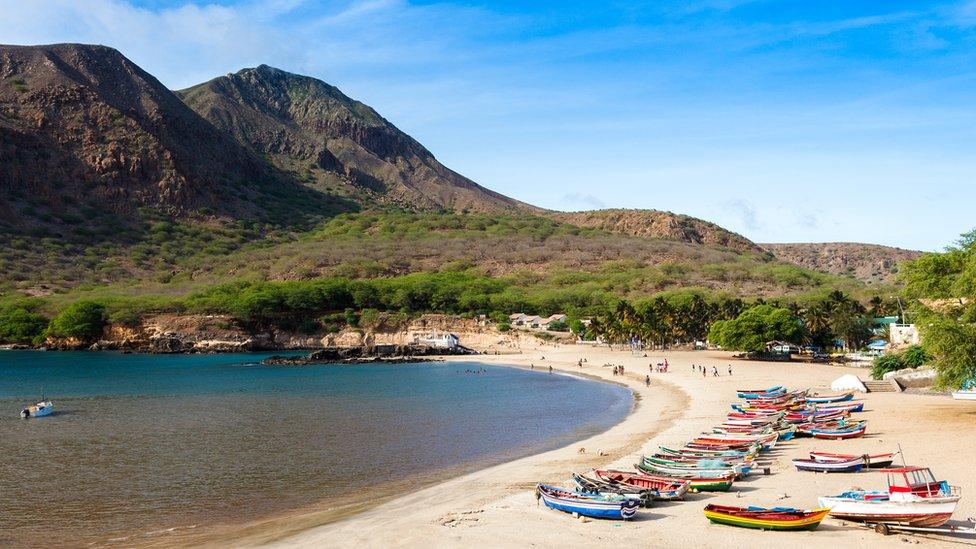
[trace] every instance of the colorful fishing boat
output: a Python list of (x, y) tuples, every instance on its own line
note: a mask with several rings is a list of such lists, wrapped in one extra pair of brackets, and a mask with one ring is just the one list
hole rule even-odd
[(627, 471), (609, 470), (593, 470), (592, 475), (601, 480), (628, 486), (638, 489), (652, 490), (657, 493), (654, 499), (665, 500), (672, 500), (681, 499), (688, 491), (691, 485), (689, 481), (666, 476), (645, 474)]
[(642, 470), (659, 474), (670, 475), (682, 475), (691, 474), (701, 478), (723, 478), (730, 474), (734, 476), (746, 475), (751, 468), (751, 464), (738, 464), (731, 466), (721, 462), (706, 460), (702, 460), (702, 464), (692, 464), (666, 461), (650, 457), (641, 457)]
[(810, 459), (823, 462), (827, 462), (848, 461), (856, 458), (860, 458), (864, 460), (866, 468), (887, 468), (891, 466), (894, 460), (895, 453), (867, 454), (858, 455), (850, 454), (841, 454), (812, 451), (809, 453)]
[[(665, 476), (670, 478), (689, 482), (689, 489), (695, 491), (728, 491), (731, 487), (736, 477), (735, 473), (729, 472), (725, 476), (711, 477), (706, 477), (700, 476), (696, 473), (683, 473), (663, 474)], [(653, 468), (644, 466), (641, 462), (635, 465), (636, 470), (637, 469), (655, 476), (663, 476), (660, 472), (654, 470)]]
[(841, 402), (853, 400), (854, 393), (850, 391), (849, 392), (830, 394), (814, 394), (805, 398), (806, 402), (816, 404)]
[(21, 410), (20, 415), (21, 418), (37, 417), (41, 417), (49, 415), (53, 412), (54, 406), (52, 401), (42, 401), (35, 404), (26, 406)]
[(617, 494), (626, 497), (637, 499), (640, 501), (642, 506), (648, 507), (654, 499), (658, 499), (659, 494), (656, 489), (641, 488), (612, 482), (577, 473), (572, 473), (572, 477), (578, 492), (588, 494)]
[(867, 421), (862, 421), (852, 426), (839, 426), (835, 428), (815, 428), (809, 431), (813, 437), (823, 439), (834, 439), (834, 440), (855, 438), (865, 435)]
[(831, 411), (836, 411), (859, 412), (863, 411), (864, 403), (863, 401), (850, 401), (846, 402), (831, 404), (814, 404), (814, 411), (822, 411), (826, 412)]
[(638, 499), (612, 494), (586, 494), (540, 484), (536, 487), (536, 494), (549, 508), (586, 517), (606, 519), (629, 519), (636, 515), (640, 503)]
[(764, 530), (791, 531), (816, 529), (830, 510), (825, 508), (808, 510), (780, 507), (769, 508), (753, 507), (739, 507), (710, 504), (704, 508), (704, 515), (713, 523)]
[(882, 469), (878, 471), (887, 474), (887, 492), (849, 491), (839, 495), (819, 498), (820, 506), (830, 508), (830, 516), (849, 521), (919, 527), (940, 527), (949, 520), (961, 497), (959, 489), (944, 481), (938, 481), (927, 467), (901, 467), (892, 469)]
[(758, 398), (782, 395), (787, 392), (786, 388), (782, 386), (775, 386), (767, 389), (753, 390), (737, 390), (737, 396), (740, 398)]
[(813, 459), (796, 458), (791, 461), (798, 471), (826, 472), (837, 472), (848, 473), (860, 471), (865, 465), (863, 457), (857, 456), (848, 460), (828, 461), (820, 461)]

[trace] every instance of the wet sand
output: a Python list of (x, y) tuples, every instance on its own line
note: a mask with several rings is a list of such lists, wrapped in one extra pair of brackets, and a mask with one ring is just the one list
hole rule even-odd
[[(722, 420), (737, 389), (783, 384), (792, 387), (824, 387), (844, 373), (866, 376), (867, 370), (823, 365), (737, 361), (720, 352), (649, 352), (649, 358), (631, 356), (630, 352), (567, 345), (523, 349), (523, 355), (473, 356), (471, 361), (549, 368), (629, 385), (638, 397), (637, 405), (625, 420), (605, 432), (569, 446), (473, 472), (385, 501), (376, 499), (344, 509), (315, 509), (241, 528), (230, 528), (222, 535), (194, 541), (213, 546), (342, 547), (471, 547), (555, 547), (614, 544), (665, 545), (674, 547), (783, 546), (790, 543), (838, 547), (887, 546), (909, 540), (932, 546), (976, 546), (975, 539), (896, 535), (883, 537), (866, 528), (828, 518), (816, 532), (765, 532), (709, 524), (701, 512), (706, 503), (815, 508), (818, 496), (833, 494), (852, 487), (883, 488), (883, 475), (871, 473), (829, 475), (795, 471), (789, 460), (815, 449), (848, 453), (894, 451), (900, 443), (909, 464), (931, 466), (936, 476), (962, 488), (963, 498), (953, 517), (956, 523), (976, 514), (976, 479), (972, 474), (972, 436), (976, 431), (976, 403), (957, 402), (945, 397), (888, 393), (858, 395), (867, 405), (859, 417), (869, 421), (867, 437), (845, 441), (801, 439), (781, 444), (763, 458), (772, 472), (737, 482), (729, 493), (689, 494), (685, 502), (659, 502), (630, 522), (606, 521), (583, 522), (537, 504), (533, 489), (537, 482), (570, 486), (569, 473), (596, 467), (631, 468), (642, 453), (650, 453), (659, 445), (678, 445)], [(671, 366), (669, 374), (652, 374), (651, 388), (643, 386), (649, 362), (659, 363), (666, 356)], [(605, 363), (623, 364), (628, 374), (614, 377)], [(692, 363), (708, 365), (708, 377), (692, 372)], [(588, 359), (582, 369), (576, 365), (580, 356)], [(712, 377), (711, 366), (719, 367), (720, 377)], [(731, 363), (734, 375), (726, 373)]]

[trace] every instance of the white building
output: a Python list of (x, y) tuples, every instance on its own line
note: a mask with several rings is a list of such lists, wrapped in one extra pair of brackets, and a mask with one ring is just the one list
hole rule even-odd
[(432, 347), (453, 349), (458, 347), (460, 343), (459, 337), (455, 334), (444, 332), (419, 332), (414, 334), (413, 343), (421, 345), (428, 345)]
[(890, 347), (895, 348), (920, 344), (920, 339), (916, 324), (891, 324), (889, 328), (889, 341)]

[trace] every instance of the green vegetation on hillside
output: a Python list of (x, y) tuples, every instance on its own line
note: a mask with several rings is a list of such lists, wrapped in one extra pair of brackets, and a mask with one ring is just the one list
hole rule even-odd
[(804, 333), (802, 321), (788, 309), (763, 304), (752, 307), (733, 319), (715, 321), (711, 326), (709, 332), (709, 341), (726, 349), (754, 352), (763, 351), (769, 341), (783, 341), (797, 343), (801, 342)]
[(933, 363), (938, 373), (937, 385), (946, 388), (958, 388), (965, 382), (976, 379), (976, 230), (963, 234), (958, 242), (941, 253), (929, 253), (905, 265), (899, 275), (905, 286), (903, 294), (913, 302), (914, 321), (920, 329), (923, 347), (934, 358)]

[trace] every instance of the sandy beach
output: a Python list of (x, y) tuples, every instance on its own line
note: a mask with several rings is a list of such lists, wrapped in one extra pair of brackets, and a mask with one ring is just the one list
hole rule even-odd
[[(882, 546), (910, 541), (935, 546), (976, 546), (976, 539), (896, 535), (885, 537), (863, 527), (828, 518), (816, 532), (766, 532), (709, 524), (701, 512), (706, 503), (816, 508), (817, 496), (837, 493), (851, 487), (884, 488), (883, 474), (871, 473), (829, 475), (795, 471), (789, 460), (816, 449), (849, 453), (892, 451), (900, 444), (909, 463), (931, 467), (936, 476), (961, 487), (964, 496), (952, 519), (956, 524), (976, 514), (976, 481), (971, 474), (976, 405), (936, 396), (887, 393), (857, 395), (867, 403), (860, 417), (869, 421), (866, 437), (845, 441), (826, 441), (805, 438), (783, 443), (763, 458), (772, 474), (753, 475), (735, 484), (730, 492), (689, 494), (684, 502), (658, 502), (631, 521), (581, 521), (537, 504), (533, 488), (539, 482), (570, 486), (570, 471), (584, 471), (597, 466), (630, 469), (642, 453), (650, 453), (659, 445), (678, 445), (722, 420), (737, 389), (783, 384), (794, 388), (824, 387), (844, 373), (867, 374), (864, 369), (796, 363), (768, 363), (733, 360), (723, 352), (648, 352), (649, 358), (634, 356), (628, 351), (566, 345), (545, 345), (514, 355), (485, 355), (469, 357), (468, 361), (543, 368), (627, 384), (636, 394), (633, 413), (608, 431), (571, 445), (460, 476), (393, 499), (355, 506), (339, 517), (336, 509), (314, 510), (272, 520), (204, 542), (216, 546), (331, 547), (471, 547), (542, 547), (633, 544), (680, 547), (781, 546), (792, 543), (839, 547)], [(666, 358), (670, 364), (670, 373), (651, 373), (651, 387), (643, 385), (649, 364)], [(625, 365), (626, 375), (613, 377), (609, 363)], [(708, 377), (692, 371), (692, 363), (709, 366)], [(712, 377), (711, 366), (719, 367), (720, 377)], [(581, 356), (587, 360), (582, 369), (576, 365)]]

